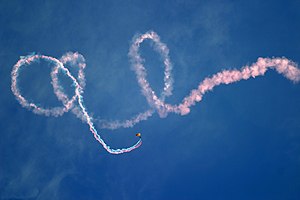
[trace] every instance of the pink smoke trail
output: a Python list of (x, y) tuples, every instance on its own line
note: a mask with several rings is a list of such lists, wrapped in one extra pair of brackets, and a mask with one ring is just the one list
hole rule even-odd
[(203, 96), (206, 92), (210, 91), (216, 86), (223, 84), (230, 84), (242, 80), (246, 80), (250, 78), (254, 78), (258, 76), (263, 76), (268, 69), (275, 69), (277, 72), (295, 83), (299, 82), (300, 78), (300, 71), (298, 67), (297, 69), (297, 64), (285, 58), (258, 58), (257, 62), (254, 63), (250, 66), (246, 66), (239, 70), (225, 70), (216, 74), (209, 78), (205, 78), (199, 85), (197, 89), (192, 90), (189, 96), (185, 97), (182, 102), (182, 103), (177, 106), (174, 106), (160, 102), (156, 101), (155, 105), (156, 104), (161, 105), (166, 109), (166, 112), (174, 112), (182, 114), (180, 115), (187, 115), (190, 111), (190, 107), (194, 105), (197, 102), (201, 101)]

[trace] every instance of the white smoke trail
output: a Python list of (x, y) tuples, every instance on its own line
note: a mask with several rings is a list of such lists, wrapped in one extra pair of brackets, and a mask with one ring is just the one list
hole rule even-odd
[[(152, 98), (153, 93), (158, 100), (164, 101), (166, 97), (172, 95), (173, 86), (172, 65), (170, 61), (169, 54), (169, 49), (165, 44), (161, 42), (159, 37), (154, 31), (150, 31), (142, 35), (136, 35), (133, 39), (128, 55), (132, 64), (132, 68), (135, 72), (138, 83), (142, 89), (142, 93), (146, 96), (148, 102), (151, 108), (143, 113), (140, 113), (128, 120), (120, 121), (119, 120), (113, 121), (109, 121), (101, 119), (94, 119), (100, 123), (101, 128), (113, 129), (133, 127), (133, 126), (141, 121), (146, 120), (153, 115), (154, 111), (154, 105), (152, 105), (152, 100), (148, 98)], [(145, 68), (143, 65), (144, 61), (140, 55), (139, 52), (140, 45), (145, 39), (149, 39), (153, 41), (154, 49), (156, 51), (160, 54), (162, 59), (165, 66), (164, 77), (164, 87), (159, 99), (155, 94), (146, 78), (147, 73)], [(163, 113), (161, 116), (163, 117)]]
[[(129, 152), (139, 147), (142, 143), (141, 139), (138, 140), (136, 144), (132, 145), (131, 147), (119, 149), (113, 149), (105, 143), (99, 134), (94, 126), (92, 119), (88, 113), (84, 104), (82, 93), (83, 93), (83, 88), (85, 84), (83, 72), (85, 65), (80, 62), (79, 61), (78, 65), (80, 69), (77, 77), (80, 81), (73, 77), (68, 69), (64, 67), (63, 62), (72, 62), (74, 63), (82, 57), (79, 53), (68, 53), (61, 58), (62, 62), (53, 57), (41, 55), (31, 55), (21, 58), (14, 66), (11, 74), (12, 76), (12, 83), (11, 87), (12, 91), (22, 106), (38, 114), (43, 114), (47, 116), (59, 116), (73, 108), (75, 100), (77, 100), (80, 110), (80, 117), (84, 119), (88, 125), (90, 130), (93, 134), (94, 138), (111, 154), (119, 154)], [(52, 84), (54, 89), (55, 94), (57, 95), (58, 99), (62, 101), (64, 105), (63, 107), (57, 107), (49, 109), (42, 108), (33, 103), (29, 103), (21, 94), (17, 84), (18, 80), (19, 70), (23, 67), (39, 60), (39, 58), (52, 63), (55, 65), (51, 73), (52, 80)], [(57, 73), (58, 75), (59, 71), (61, 71), (72, 80), (73, 84), (75, 88), (75, 95), (69, 100), (66, 94), (64, 94), (62, 89), (58, 82)]]
[[(160, 117), (166, 117), (168, 113), (175, 113), (185, 115), (189, 113), (191, 107), (202, 100), (203, 96), (206, 92), (210, 91), (215, 87), (222, 84), (228, 84), (264, 75), (268, 69), (275, 69), (277, 72), (295, 83), (300, 81), (300, 71), (297, 64), (286, 58), (258, 58), (258, 61), (249, 66), (242, 67), (241, 70), (225, 70), (205, 79), (199, 84), (197, 88), (192, 90), (189, 95), (184, 98), (180, 104), (176, 105), (165, 103), (165, 98), (171, 95), (173, 89), (172, 66), (169, 56), (169, 50), (165, 44), (161, 42), (159, 37), (154, 31), (150, 31), (144, 34), (135, 36), (129, 51), (129, 55), (132, 67), (135, 72), (138, 84), (150, 107), (147, 111), (138, 114), (130, 119), (122, 121), (109, 121), (101, 119), (95, 120), (100, 124), (101, 128), (114, 129), (131, 127), (140, 122), (147, 119), (157, 111)], [(96, 140), (110, 153), (117, 154), (128, 152), (139, 147), (142, 143), (141, 139), (135, 144), (128, 148), (118, 149), (111, 149), (101, 138), (94, 126), (92, 118), (88, 113), (84, 104), (82, 95), (85, 85), (85, 79), (84, 70), (86, 66), (84, 57), (78, 53), (67, 53), (59, 60), (50, 56), (38, 55), (32, 54), (21, 58), (12, 69), (12, 83), (11, 87), (12, 91), (22, 106), (38, 114), (43, 114), (47, 116), (59, 116), (70, 110), (79, 118), (83, 121), (87, 123)], [(54, 92), (59, 100), (63, 103), (63, 107), (56, 107), (49, 109), (42, 108), (33, 103), (28, 102), (21, 94), (17, 85), (19, 70), (22, 66), (28, 65), (40, 59), (53, 63), (55, 66), (51, 73), (52, 83)], [(139, 53), (140, 44), (146, 39), (153, 40), (154, 50), (160, 54), (165, 66), (164, 77), (164, 88), (159, 98), (150, 85), (146, 78), (147, 74), (143, 63), (144, 61)], [(64, 93), (63, 88), (59, 83), (58, 76), (59, 70), (72, 80), (75, 88), (75, 95), (70, 98)], [(63, 65), (68, 64), (79, 69), (77, 77), (73, 77), (68, 69)], [(78, 105), (74, 104), (77, 99)]]

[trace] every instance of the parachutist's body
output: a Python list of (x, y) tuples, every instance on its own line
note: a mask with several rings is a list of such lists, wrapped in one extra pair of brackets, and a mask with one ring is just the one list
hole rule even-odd
[(137, 133), (136, 136), (140, 138), (141, 138), (141, 133)]

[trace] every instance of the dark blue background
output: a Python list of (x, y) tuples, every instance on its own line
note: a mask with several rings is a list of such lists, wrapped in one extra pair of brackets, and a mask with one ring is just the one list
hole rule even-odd
[[(6, 200), (27, 199), (130, 199), (210, 199), (300, 199), (300, 85), (292, 83), (273, 71), (266, 72), (266, 76), (216, 88), (205, 96), (202, 102), (193, 107), (190, 114), (183, 117), (172, 114), (162, 120), (156, 115), (130, 129), (100, 130), (101, 135), (111, 147), (126, 147), (136, 142), (135, 132), (143, 132), (143, 144), (137, 151), (117, 156), (108, 154), (93, 138), (86, 125), (70, 113), (57, 118), (36, 115), (20, 106), (10, 90), (10, 71), (20, 56), (35, 52), (59, 58), (68, 51), (77, 51), (84, 55), (87, 63), (86, 74), (87, 84), (84, 95), (87, 110), (95, 117), (106, 119), (127, 119), (149, 107), (141, 94), (127, 56), (131, 39), (135, 34), (153, 30), (159, 34), (162, 41), (168, 45), (174, 69), (174, 93), (166, 102), (178, 103), (205, 77), (224, 69), (238, 68), (256, 61), (258, 57), (284, 56), (296, 62), (300, 63), (300, 1), (294, 0), (260, 1), (256, 0), (239, 2), (227, 1), (190, 1), (186, 0), (158, 1), (110, 1), (32, 1), (2, 0), (0, 4), (0, 138), (0, 199)], [(22, 70), (19, 78), (22, 94), (30, 100), (47, 107), (61, 105), (53, 93), (49, 74), (51, 69), (42, 63)], [(141, 52), (146, 61), (149, 82), (158, 93), (163, 85), (163, 69), (158, 55), (149, 47), (149, 41), (142, 45)]]

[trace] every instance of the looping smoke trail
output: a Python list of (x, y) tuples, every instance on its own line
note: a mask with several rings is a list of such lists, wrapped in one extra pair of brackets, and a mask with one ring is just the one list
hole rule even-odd
[[(122, 121), (108, 121), (100, 119), (96, 119), (100, 124), (101, 128), (114, 129), (122, 127), (131, 127), (143, 120), (146, 120), (157, 111), (160, 117), (166, 117), (168, 113), (175, 113), (185, 115), (190, 112), (190, 107), (201, 101), (205, 93), (212, 90), (215, 87), (222, 84), (228, 84), (264, 75), (268, 69), (275, 69), (277, 72), (295, 83), (300, 81), (300, 71), (297, 67), (297, 64), (285, 58), (258, 58), (258, 61), (249, 66), (242, 67), (241, 70), (225, 70), (205, 79), (199, 84), (197, 88), (192, 90), (189, 95), (185, 97), (181, 103), (177, 105), (172, 105), (165, 102), (165, 98), (171, 95), (173, 89), (172, 66), (169, 56), (169, 50), (165, 44), (161, 42), (159, 36), (153, 31), (148, 32), (134, 37), (128, 54), (139, 85), (143, 94), (148, 102), (150, 109), (142, 113), (140, 113), (128, 120)], [(17, 62), (12, 71), (12, 83), (11, 88), (15, 96), (22, 106), (29, 109), (38, 114), (43, 114), (47, 116), (59, 116), (70, 110), (79, 118), (87, 123), (96, 140), (110, 153), (117, 154), (128, 152), (139, 147), (142, 143), (141, 139), (135, 144), (128, 148), (118, 149), (112, 149), (103, 141), (95, 128), (91, 117), (85, 108), (82, 94), (85, 86), (85, 82), (84, 69), (86, 66), (84, 57), (78, 53), (72, 53), (68, 52), (59, 60), (50, 56), (38, 55), (30, 55), (23, 57)], [(40, 59), (42, 59), (54, 64), (51, 75), (54, 92), (59, 100), (63, 103), (64, 107), (56, 107), (49, 109), (40, 107), (33, 103), (29, 103), (21, 94), (17, 86), (17, 80), (19, 73), (19, 69), (23, 66), (29, 65)], [(164, 88), (159, 98), (154, 92), (146, 78), (147, 74), (143, 63), (144, 61), (139, 53), (140, 44), (147, 39), (152, 40), (154, 49), (160, 54), (165, 66), (164, 77)], [(70, 98), (64, 93), (63, 88), (60, 84), (57, 76), (60, 70), (72, 80), (75, 88), (75, 95)], [(78, 75), (75, 79), (68, 70), (63, 64), (68, 64), (79, 68)], [(74, 105), (77, 99), (78, 105)]]
[[(157, 111), (160, 117), (166, 117), (168, 113), (175, 113), (185, 115), (190, 112), (190, 107), (201, 101), (205, 93), (212, 90), (216, 86), (223, 84), (230, 84), (242, 80), (246, 80), (252, 77), (261, 76), (269, 69), (275, 69), (276, 71), (295, 83), (300, 80), (300, 71), (297, 67), (297, 64), (285, 58), (258, 58), (258, 60), (250, 66), (245, 66), (240, 70), (225, 70), (203, 80), (198, 86), (198, 88), (192, 90), (188, 96), (184, 98), (182, 102), (178, 105), (173, 105), (165, 103), (164, 98), (172, 94), (173, 85), (172, 70), (172, 66), (169, 57), (169, 50), (165, 44), (161, 42), (159, 37), (154, 31), (150, 31), (142, 35), (138, 35), (134, 37), (133, 41), (128, 54), (134, 71), (135, 71), (138, 84), (141, 88), (142, 93), (146, 98), (150, 108), (148, 111), (138, 114), (134, 117), (128, 120), (122, 121), (113, 121), (109, 122), (104, 120), (99, 120), (102, 128), (115, 129), (122, 127), (131, 127), (141, 121), (146, 120)], [(146, 78), (146, 70), (143, 64), (144, 61), (139, 53), (140, 44), (146, 39), (151, 39), (154, 43), (154, 49), (160, 54), (165, 66), (164, 89), (159, 99), (155, 93)]]
[[(145, 39), (149, 39), (153, 41), (154, 50), (160, 54), (162, 59), (165, 66), (164, 77), (164, 87), (159, 99), (156, 95), (154, 96), (161, 101), (164, 101), (166, 97), (172, 95), (173, 86), (172, 67), (169, 56), (169, 52), (168, 48), (165, 44), (161, 42), (159, 37), (154, 31), (150, 31), (142, 35), (136, 35), (133, 39), (128, 55), (132, 64), (132, 70), (135, 70), (137, 80), (139, 85), (142, 89), (142, 93), (145, 95), (150, 106), (150, 109), (142, 113), (140, 113), (128, 120), (122, 121), (116, 120), (118, 121), (108, 121), (100, 119), (96, 119), (94, 120), (99, 121), (101, 128), (113, 129), (133, 127), (133, 126), (141, 121), (146, 120), (153, 115), (156, 108), (151, 99), (150, 100), (152, 94), (155, 94), (150, 85), (146, 78), (147, 75), (145, 67), (143, 65), (144, 61), (138, 52), (139, 52), (140, 45)], [(162, 112), (160, 116), (163, 116)]]
[[(141, 139), (138, 140), (138, 142), (130, 147), (121, 149), (113, 149), (108, 146), (103, 140), (100, 136), (95, 128), (91, 118), (88, 113), (85, 106), (82, 94), (85, 83), (83, 72), (85, 65), (82, 61), (81, 63), (80, 60), (84, 61), (83, 57), (77, 53), (68, 53), (62, 57), (61, 60), (48, 56), (40, 55), (29, 55), (20, 59), (14, 66), (11, 74), (12, 76), (12, 83), (11, 87), (12, 91), (22, 106), (31, 110), (35, 113), (39, 114), (43, 114), (47, 116), (59, 116), (73, 108), (73, 105), (76, 99), (81, 110), (81, 117), (83, 117), (89, 126), (90, 131), (93, 133), (95, 139), (110, 153), (115, 154), (119, 154), (131, 151), (139, 147), (142, 143)], [(62, 101), (65, 107), (56, 107), (49, 109), (42, 108), (33, 103), (29, 103), (21, 94), (18, 88), (17, 83), (20, 68), (23, 66), (29, 65), (34, 62), (35, 62), (41, 59), (47, 61), (54, 64), (55, 66), (51, 72), (52, 82), (55, 94), (57, 95), (58, 99)], [(75, 88), (75, 94), (70, 100), (64, 93), (58, 82), (57, 74), (59, 73), (59, 69), (67, 76), (71, 79)], [(79, 70), (78, 77), (79, 81), (74, 77), (73, 77), (68, 69), (64, 67), (63, 63), (70, 62), (74, 64), (78, 61)]]

